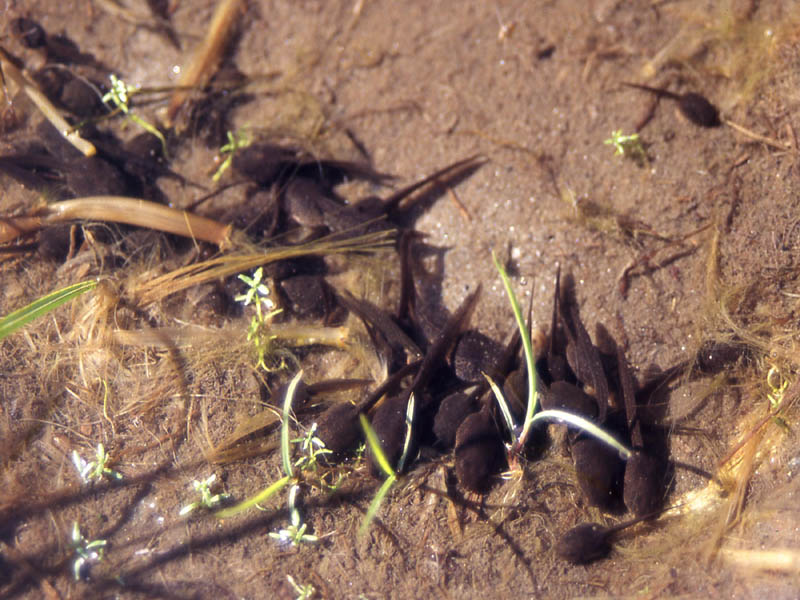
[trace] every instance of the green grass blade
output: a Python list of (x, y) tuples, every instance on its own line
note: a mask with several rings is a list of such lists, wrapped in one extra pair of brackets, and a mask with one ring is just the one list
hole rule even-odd
[(632, 451), (596, 424), (584, 418), (562, 410), (553, 409), (542, 411), (532, 418), (532, 422), (545, 421), (562, 421), (579, 428), (585, 432), (595, 437), (612, 448), (618, 451), (621, 457), (626, 460), (631, 456)]
[(383, 450), (375, 432), (365, 415), (359, 413), (359, 419), (366, 436), (368, 444), (374, 455), (380, 467), (389, 478), (396, 477), (396, 473), (390, 464)]
[(77, 283), (55, 291), (40, 298), (22, 308), (12, 312), (0, 320), (0, 341), (35, 319), (46, 314), (65, 303), (96, 287), (98, 282), (93, 280)]
[(538, 394), (536, 390), (536, 372), (531, 340), (530, 332), (523, 318), (521, 309), (505, 269), (499, 262), (495, 253), (493, 251), (492, 256), (496, 268), (499, 272), (511, 304), (512, 308), (522, 339), (528, 375), (528, 399), (522, 432), (519, 438), (519, 444), (525, 443), (538, 403)]
[(264, 502), (278, 492), (290, 482), (292, 478), (287, 475), (278, 480), (260, 492), (236, 505), (222, 510), (215, 513), (215, 516), (219, 518), (230, 518), (260, 503)]
[(515, 431), (516, 426), (507, 403), (501, 390), (490, 376), (485, 373), (483, 373), (494, 393), (511, 436), (512, 446), (516, 445), (517, 441)]
[(293, 471), (290, 450), (289, 422), (291, 406), (294, 399), (296, 389), (302, 377), (304, 371), (300, 370), (291, 381), (288, 385), (283, 405), (281, 435), (281, 451), (283, 466), (285, 474), (289, 477), (293, 477)]
[(364, 519), (359, 529), (358, 535), (361, 536), (366, 532), (390, 489), (393, 486), (397, 479), (396, 474), (392, 474), (385, 480), (379, 489), (371, 503), (368, 509)]

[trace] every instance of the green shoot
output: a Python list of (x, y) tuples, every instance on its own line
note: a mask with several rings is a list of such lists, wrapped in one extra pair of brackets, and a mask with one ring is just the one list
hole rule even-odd
[(76, 581), (83, 579), (88, 579), (90, 566), (101, 561), (104, 555), (104, 551), (107, 544), (107, 540), (98, 540), (88, 541), (83, 535), (80, 530), (79, 524), (76, 520), (73, 524), (71, 536), (71, 544), (77, 557), (73, 563), (73, 574)]
[(404, 440), (403, 450), (400, 457), (397, 470), (402, 473), (410, 454), (413, 429), (413, 420), (415, 408), (415, 398), (413, 393), (411, 393), (407, 404), (406, 419), (406, 434)]
[(783, 401), (784, 394), (790, 383), (788, 379), (784, 378), (779, 368), (775, 366), (771, 366), (766, 377), (766, 381), (770, 391), (767, 395), (772, 410), (779, 408)]
[(216, 480), (216, 474), (214, 474), (201, 481), (193, 480), (193, 487), (201, 496), (200, 500), (191, 503), (184, 506), (180, 511), (179, 515), (184, 516), (198, 509), (212, 510), (218, 507), (230, 497), (228, 493), (222, 493), (212, 494), (212, 488)]
[(318, 458), (326, 454), (332, 454), (331, 450), (325, 448), (324, 443), (315, 435), (318, 425), (314, 422), (307, 432), (304, 437), (296, 438), (289, 441), (300, 445), (303, 455), (295, 461), (294, 465), (302, 470), (316, 472), (318, 463)]
[(622, 459), (626, 460), (631, 457), (632, 451), (596, 424), (582, 417), (562, 410), (553, 409), (539, 412), (533, 419), (532, 422), (547, 421), (565, 422), (580, 429), (601, 441), (617, 451)]
[(316, 590), (312, 584), (298, 584), (292, 576), (287, 574), (286, 577), (293, 590), (296, 595), (296, 600), (308, 600), (314, 596)]
[(74, 450), (72, 454), (72, 461), (84, 483), (88, 483), (94, 480), (99, 480), (105, 477), (119, 481), (123, 480), (123, 476), (118, 472), (113, 470), (106, 465), (111, 458), (106, 452), (102, 443), (99, 443), (96, 450), (96, 459), (92, 461), (86, 461)]
[[(258, 267), (251, 277), (241, 274), (237, 277), (248, 286), (245, 293), (235, 296), (234, 301), (242, 302), (244, 306), (254, 305), (256, 313), (252, 318), (249, 326), (247, 340), (253, 343), (257, 353), (257, 366), (269, 372), (282, 368), (283, 362), (277, 367), (268, 366), (266, 360), (268, 355), (276, 353), (273, 342), (278, 336), (268, 333), (273, 318), (280, 313), (282, 309), (275, 309), (275, 304), (269, 297), (270, 291), (267, 285), (263, 281), (263, 267)], [(267, 312), (262, 311), (262, 302)]]
[(629, 135), (624, 135), (622, 130), (616, 130), (611, 133), (611, 138), (604, 140), (604, 145), (613, 145), (615, 149), (615, 156), (627, 156), (636, 159), (643, 159), (646, 155), (640, 139), (638, 133), (634, 133)]
[(300, 514), (299, 510), (296, 505), (296, 498), (299, 486), (294, 484), (290, 489), (289, 496), (290, 524), (288, 527), (277, 532), (270, 532), (269, 537), (276, 540), (281, 546), (290, 545), (293, 547), (303, 543), (315, 543), (319, 541), (319, 536), (304, 533), (307, 529), (307, 523), (303, 523)]
[(387, 476), (387, 478), (383, 483), (376, 494), (368, 509), (365, 517), (359, 530), (359, 536), (363, 535), (369, 527), (377, 512), (390, 489), (399, 477), (390, 464), (383, 450), (376, 434), (365, 415), (361, 414), (359, 416), (361, 425), (365, 433), (368, 445), (372, 451), (380, 467)]
[[(537, 382), (537, 377), (531, 339), (529, 330), (523, 318), (521, 308), (514, 292), (509, 278), (504, 268), (499, 262), (494, 251), (492, 255), (495, 266), (499, 273), (510, 301), (517, 324), (521, 334), (528, 376), (528, 398), (525, 417), (520, 435), (516, 438), (515, 427), (510, 426), (513, 421), (506, 407), (504, 414), (509, 425), (512, 437), (511, 451), (515, 454), (519, 452), (526, 442), (538, 403), (538, 394), (536, 390)], [(498, 400), (502, 399), (502, 394), (498, 395), (499, 389), (493, 385)], [(499, 403), (502, 409), (505, 401)]]
[(40, 298), (22, 308), (12, 312), (0, 319), (0, 341), (6, 337), (38, 317), (42, 316), (69, 301), (96, 287), (98, 281), (84, 281), (55, 291)]
[(228, 508), (216, 512), (215, 516), (221, 519), (230, 518), (243, 512), (266, 501), (290, 483), (291, 479), (289, 476), (284, 476), (256, 494), (237, 504)]
[(132, 121), (144, 129), (144, 130), (158, 138), (161, 143), (164, 157), (169, 157), (166, 140), (161, 132), (154, 126), (130, 111), (129, 104), (129, 98), (139, 90), (138, 86), (131, 86), (111, 73), (110, 77), (111, 85), (109, 92), (102, 97), (102, 102), (107, 104), (110, 103), (114, 105), (114, 109), (120, 111)]
[(381, 446), (380, 442), (374, 430), (367, 419), (363, 414), (359, 415), (360, 422), (366, 436), (367, 442), (381, 469), (387, 477), (379, 489), (369, 507), (359, 531), (359, 536), (366, 532), (389, 491), (399, 478), (398, 472), (403, 470), (410, 455), (413, 427), (413, 417), (415, 410), (415, 398), (413, 392), (409, 397), (406, 413), (406, 433), (403, 450), (398, 465), (398, 471), (393, 469)]
[(282, 415), (281, 440), (281, 452), (284, 471), (289, 478), (293, 477), (293, 469), (290, 450), (289, 425), (291, 405), (294, 399), (296, 389), (303, 375), (302, 369), (295, 376), (288, 385), (284, 401)]
[(227, 134), (228, 143), (222, 146), (219, 151), (220, 155), (228, 155), (216, 171), (212, 177), (213, 183), (217, 183), (226, 170), (230, 168), (235, 152), (241, 149), (245, 148), (251, 144), (251, 140), (248, 134), (242, 130), (235, 133), (228, 131)]

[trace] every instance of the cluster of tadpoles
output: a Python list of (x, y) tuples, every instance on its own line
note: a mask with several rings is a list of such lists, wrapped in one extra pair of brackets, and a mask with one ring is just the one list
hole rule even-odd
[[(401, 291), (397, 311), (391, 314), (363, 299), (331, 290), (324, 281), (324, 267), (296, 262), (276, 263), (270, 273), (296, 317), (330, 316), (334, 304), (361, 317), (390, 371), (385, 381), (357, 403), (335, 403), (316, 417), (316, 435), (336, 460), (352, 452), (363, 436), (359, 415), (368, 415), (386, 459), (394, 468), (407, 470), (422, 445), (455, 455), (455, 476), (466, 491), (486, 492), (505, 463), (517, 465), (521, 456), (530, 456), (545, 430), (531, 426), (540, 420), (568, 423), (567, 438), (579, 486), (588, 504), (611, 511), (624, 505), (635, 518), (612, 527), (584, 523), (568, 531), (556, 545), (556, 552), (571, 563), (585, 563), (607, 555), (613, 533), (661, 513), (671, 471), (663, 430), (645, 424), (640, 410), (653, 388), (652, 383), (638, 389), (623, 351), (601, 327), (595, 345), (581, 320), (572, 286), (556, 279), (550, 332), (535, 361), (529, 324), (524, 324), (511, 294), (519, 329), (504, 346), (468, 326), (479, 298), (480, 287), (469, 294), (449, 319), (438, 319), (427, 294), (418, 294), (417, 283), (426, 278), (415, 258), (422, 236), (407, 228), (396, 243), (401, 258)], [(363, 179), (380, 185), (391, 178), (357, 162), (318, 159), (297, 147), (261, 141), (235, 153), (233, 169), (256, 185), (255, 194), (267, 192), (268, 204), (230, 217), (226, 223), (156, 204), (164, 199), (153, 182), (160, 177), (182, 178), (168, 168), (159, 140), (146, 133), (125, 144), (88, 126), (85, 133), (93, 152), (81, 152), (68, 143), (49, 123), (42, 126), (37, 139), (0, 158), (0, 171), (27, 186), (54, 194), (59, 201), (25, 215), (0, 219), (0, 244), (39, 231), (42, 247), (47, 246), (49, 227), (78, 219), (104, 219), (156, 228), (213, 243), (223, 250), (234, 242), (232, 221), (243, 234), (259, 241), (292, 232), (297, 243), (326, 236), (363, 234), (407, 226), (417, 208), (439, 195), (443, 185), (452, 185), (468, 176), (485, 161), (478, 156), (459, 161), (383, 198), (371, 195), (348, 203), (334, 190), (345, 179)], [(107, 110), (93, 93), (78, 94), (80, 81), (49, 81), (50, 93), (63, 109), (87, 117)], [(717, 110), (698, 94), (676, 95), (665, 90), (634, 86), (677, 101), (682, 111), (699, 126), (718, 125)], [(15, 23), (26, 46), (55, 44), (30, 23)], [(9, 77), (33, 91), (5, 50), (0, 56)], [(370, 472), (381, 475), (373, 449), (368, 448)], [(680, 365), (663, 374), (660, 383), (686, 368)], [(703, 362), (704, 352), (696, 362), (705, 371), (716, 367)], [(523, 346), (525, 361), (518, 359)]]

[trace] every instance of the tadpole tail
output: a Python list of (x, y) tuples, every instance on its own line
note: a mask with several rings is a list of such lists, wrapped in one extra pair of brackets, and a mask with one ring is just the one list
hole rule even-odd
[(665, 89), (661, 88), (657, 88), (641, 84), (629, 82), (622, 82), (622, 84), (630, 87), (650, 92), (655, 94), (660, 97), (661, 96), (676, 100), (680, 100), (681, 96), (675, 93)]
[[(466, 177), (479, 167), (489, 161), (486, 157), (479, 155), (475, 155), (449, 165), (406, 187), (399, 190), (382, 201), (387, 213), (398, 211), (399, 204), (405, 199), (421, 188), (429, 184), (438, 183), (452, 183), (454, 180)], [(403, 208), (401, 212), (407, 211), (414, 203)], [(440, 182), (442, 178), (448, 178), (444, 181)]]

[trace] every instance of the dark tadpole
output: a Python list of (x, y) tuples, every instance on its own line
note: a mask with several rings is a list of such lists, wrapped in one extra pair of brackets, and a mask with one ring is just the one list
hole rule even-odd
[(489, 402), (485, 402), (481, 410), (466, 417), (458, 428), (455, 439), (455, 464), (458, 481), (467, 489), (477, 492), (484, 492), (489, 486), (491, 477), (496, 471), (503, 458), (504, 450), (501, 436), (491, 412)]
[(595, 438), (584, 434), (575, 439), (571, 445), (571, 451), (576, 471), (576, 475), (580, 488), (591, 505), (607, 509), (613, 507), (615, 500), (615, 492), (622, 476), (624, 465), (617, 451)]
[(632, 455), (626, 461), (623, 483), (623, 500), (627, 508), (637, 517), (652, 513), (658, 509), (664, 499), (668, 464), (665, 459), (646, 450), (637, 410), (634, 381), (630, 368), (621, 348), (617, 348), (617, 361), (620, 389), (624, 402), (633, 451)]
[[(323, 178), (313, 169), (296, 167), (296, 175), (287, 182), (283, 197), (284, 209), (290, 218), (302, 226), (338, 231), (350, 230), (370, 224), (372, 228), (387, 228), (392, 225), (381, 221), (385, 219), (394, 223), (404, 220), (405, 216), (415, 205), (415, 201), (410, 199), (418, 190), (441, 181), (452, 183), (472, 172), (486, 160), (478, 157), (472, 157), (449, 165), (416, 182), (397, 191), (386, 198), (368, 196), (349, 204), (343, 203), (333, 192), (332, 187), (337, 181)], [(334, 161), (320, 161), (319, 165), (336, 165), (343, 170), (350, 169), (354, 176), (375, 180), (386, 177), (357, 164)], [(354, 170), (357, 165), (360, 170)]]
[(477, 402), (473, 395), (462, 392), (456, 392), (447, 396), (441, 401), (435, 416), (433, 426), (433, 432), (439, 447), (446, 449), (452, 448), (455, 444), (457, 431), (464, 419), (477, 410)]
[(422, 361), (416, 361), (403, 367), (389, 377), (377, 388), (358, 404), (353, 404), (349, 402), (334, 404), (324, 411), (317, 421), (317, 428), (316, 435), (336, 457), (340, 456), (353, 448), (361, 437), (362, 433), (358, 417), (359, 413), (368, 411), (382, 396), (396, 390), (403, 378), (408, 376), (420, 367)]
[(614, 534), (629, 527), (656, 516), (665, 511), (657, 511), (608, 527), (595, 523), (585, 523), (575, 526), (564, 534), (556, 545), (555, 550), (558, 556), (573, 564), (586, 564), (607, 556), (611, 549), (611, 542)]
[(720, 125), (719, 112), (715, 106), (703, 96), (694, 92), (690, 92), (683, 94), (677, 94), (662, 88), (657, 88), (640, 84), (624, 82), (624, 85), (653, 93), (660, 97), (665, 97), (677, 101), (680, 112), (695, 124), (704, 127), (715, 127)]

